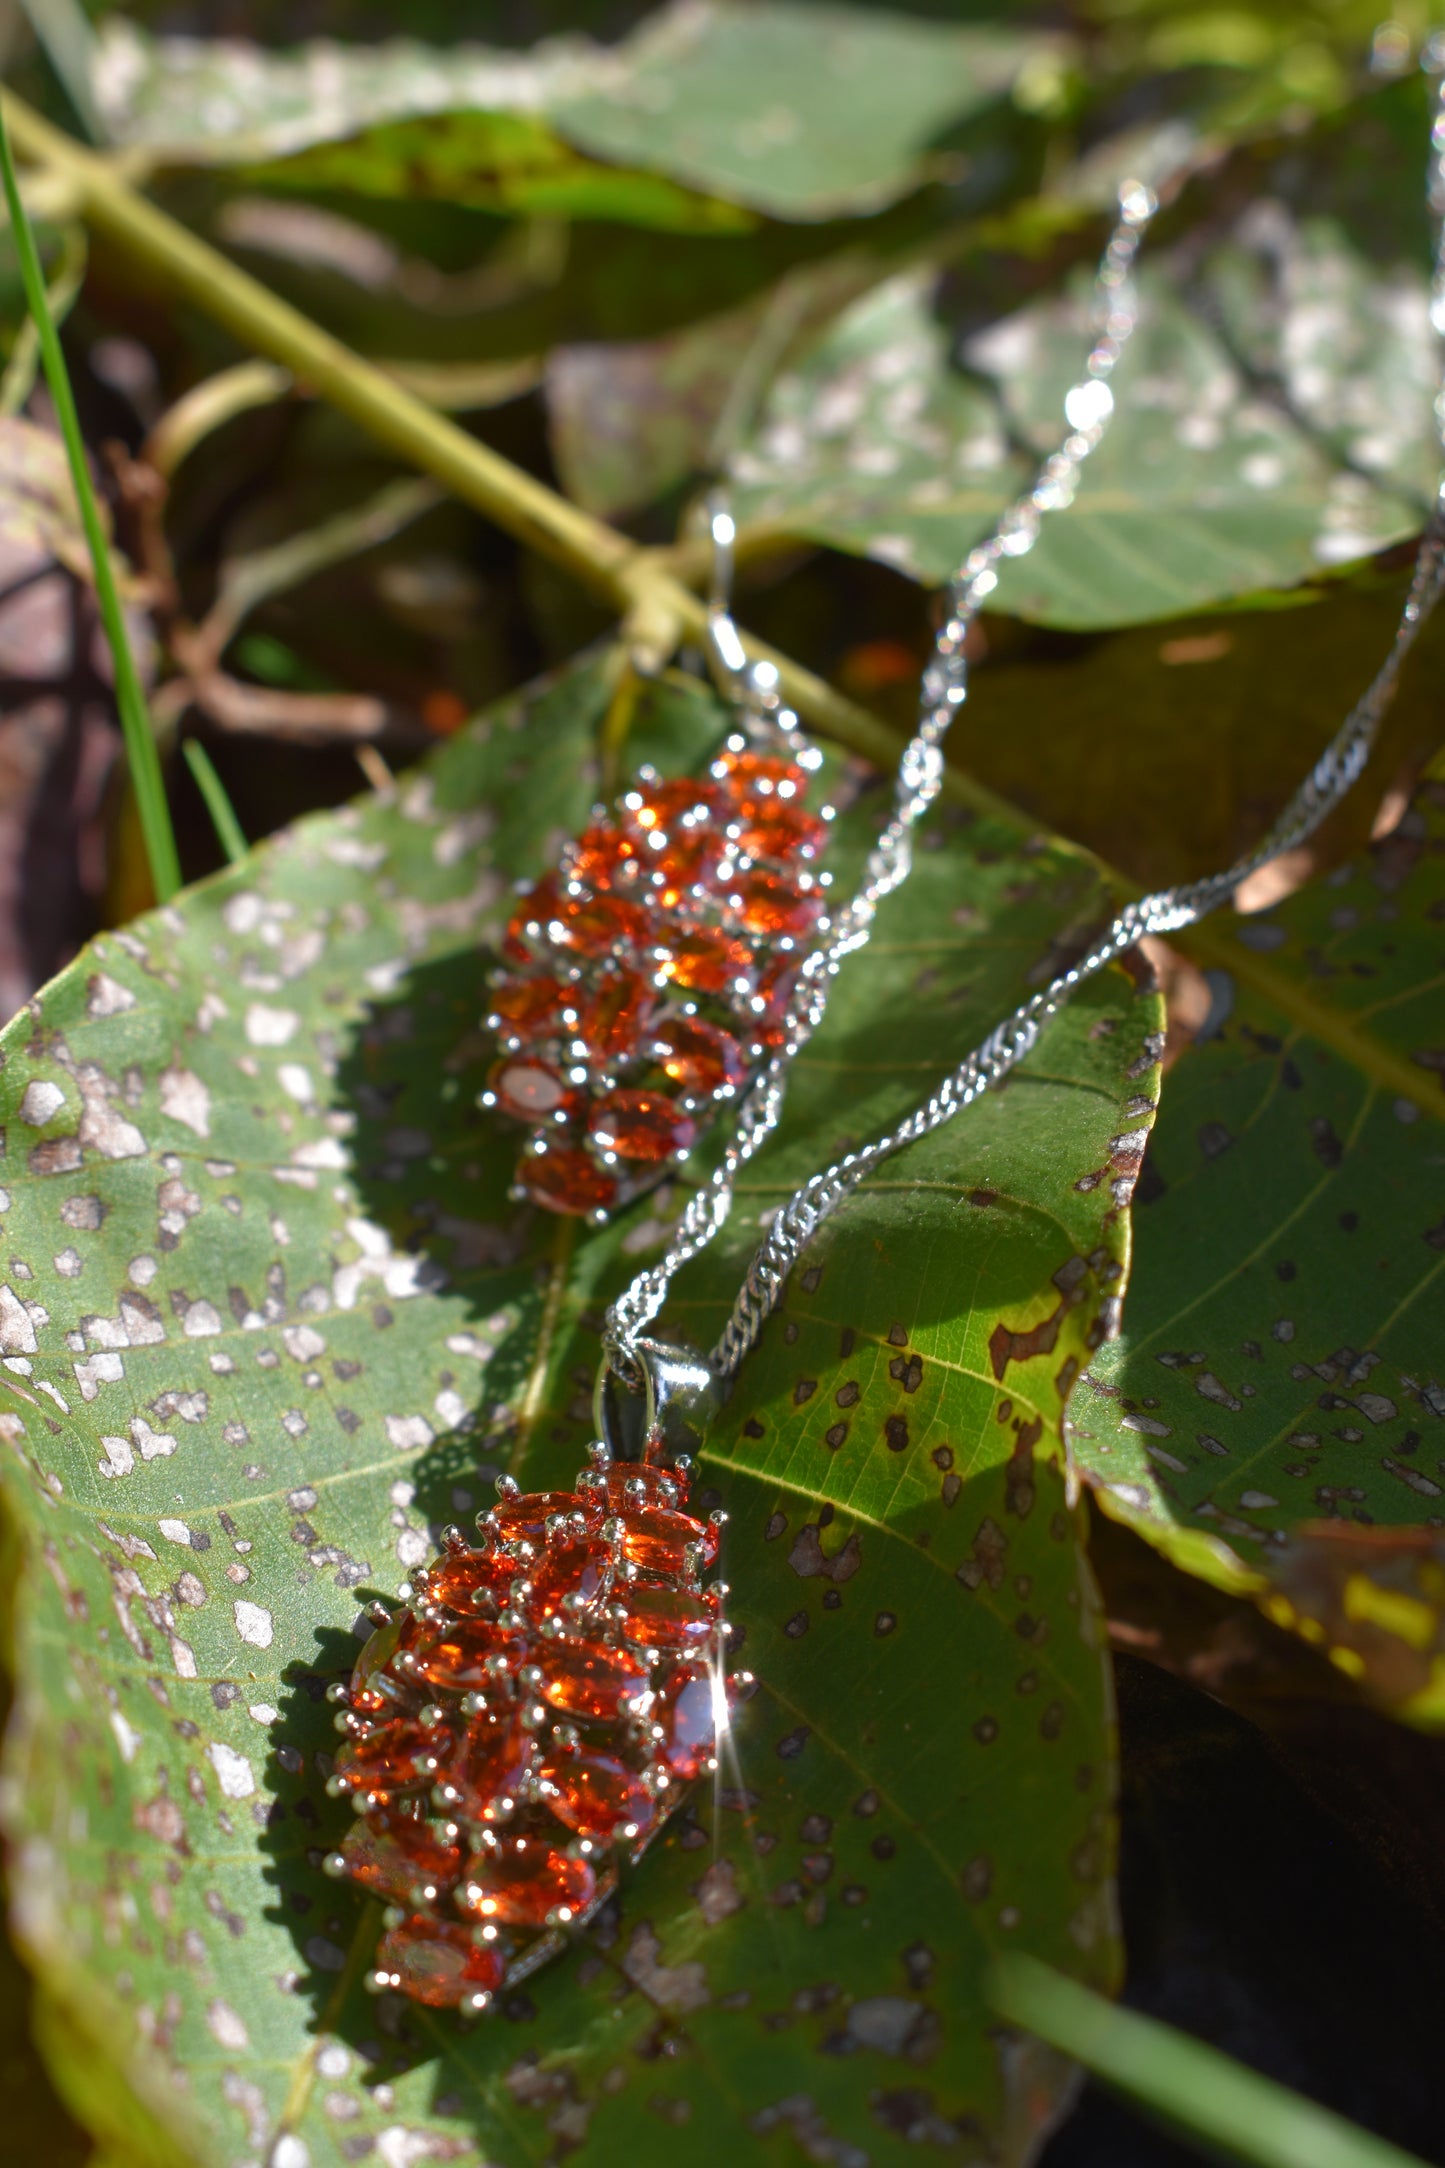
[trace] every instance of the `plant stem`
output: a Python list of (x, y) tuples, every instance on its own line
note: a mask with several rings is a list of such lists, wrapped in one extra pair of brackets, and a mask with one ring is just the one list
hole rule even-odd
[(207, 808), (219, 843), (228, 863), (234, 865), (246, 857), (249, 847), (224, 785), (206, 749), (197, 739), (189, 738), (183, 742), (182, 752)]
[(41, 356), (69, 462), (81, 521), (92, 561), (97, 600), (112, 659), (116, 698), (153, 886), (159, 903), (169, 902), (181, 885), (179, 863), (157, 747), (130, 645), (106, 535), (95, 495), (65, 360), (48, 303), (43, 272), (17, 181), (6, 130), (7, 109), (0, 113), (0, 168), (27, 305), (36, 328)]

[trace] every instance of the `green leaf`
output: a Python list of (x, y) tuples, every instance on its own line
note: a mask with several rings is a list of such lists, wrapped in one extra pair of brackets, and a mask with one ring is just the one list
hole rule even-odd
[(224, 41), (151, 39), (132, 25), (113, 21), (101, 31), (96, 92), (116, 139), (148, 146), (173, 164), (242, 165), (264, 186), (355, 190), (367, 195), (434, 196), (491, 209), (540, 211), (702, 230), (739, 230), (758, 215), (807, 220), (877, 211), (949, 167), (933, 148), (941, 134), (1006, 94), (1024, 58), (1041, 46), (1036, 35), (913, 20), (863, 9), (770, 0), (766, 8), (721, 4), (664, 8), (618, 47), (602, 48), (582, 38), (550, 39), (529, 55), (395, 40), (371, 47), (319, 43), (285, 55)]
[[(322, 1783), (334, 1739), (321, 1690), (351, 1664), (362, 1599), (392, 1592), (504, 1465), (542, 1483), (574, 1474), (586, 1446), (599, 1305), (656, 1247), (683, 1198), (665, 1186), (600, 1233), (522, 1217), (507, 1198), (514, 1147), (473, 1106), (488, 1069), (477, 944), (496, 937), (509, 888), (587, 814), (612, 673), (604, 658), (509, 703), (454, 739), (391, 797), (307, 820), (244, 863), (88, 951), (5, 1036), (4, 1477), (28, 1536), (5, 1818), (21, 1851), (17, 1927), (50, 1986), (86, 2017), (153, 2113), (206, 2163), (266, 2158), (339, 2164), (363, 2138), (412, 2159), (427, 2139), (521, 2164), (587, 2136), (601, 2157), (653, 2157), (684, 2139), (699, 2163), (730, 2162), (765, 2133), (911, 2163), (918, 2133), (965, 2130), (1001, 2162), (1023, 2162), (1067, 2089), (1057, 2058), (1001, 2046), (982, 2000), (989, 1955), (1014, 1942), (1106, 1989), (1118, 1967), (1110, 1892), (1112, 1775), (1106, 1657), (1056, 1453), (1063, 1394), (1113, 1316), (1128, 1254), (1128, 1218), (1113, 1194), (1073, 1186), (1153, 1100), (1160, 1006), (1117, 972), (1091, 984), (1004, 1090), (887, 1167), (841, 1211), (803, 1262), (706, 1447), (704, 1476), (731, 1511), (726, 1569), (758, 1692), (741, 1714), (718, 1801), (701, 1792), (627, 1882), (622, 1906), (480, 2028), (358, 1993), (376, 1913), (318, 1871), (338, 1827)], [(798, 1074), (788, 1125), (754, 1169), (719, 1251), (684, 1279), (666, 1324), (707, 1344), (771, 1207), (820, 1157), (900, 1114), (1103, 907), (1094, 869), (1066, 846), (951, 813), (837, 997)], [(676, 768), (703, 759), (724, 721), (710, 693), (678, 678), (644, 697), (626, 751)], [(873, 790), (838, 824), (837, 873), (849, 880), (881, 811)]]
[(1219, 935), (1209, 978), (1215, 1006), (1198, 1043), (1171, 1072), (1139, 1195), (1137, 1272), (1121, 1339), (1095, 1356), (1071, 1411), (1074, 1457), (1104, 1505), (1179, 1563), (1225, 1587), (1254, 1590), (1270, 1616), (1321, 1645), (1383, 1704), (1421, 1723), (1445, 1719), (1445, 1545), (1445, 1342), (1440, 1329), (1440, 1290), (1445, 1274), (1445, 1199), (1440, 1178), (1445, 1048), (1440, 1027), (1441, 920), (1445, 917), (1445, 785), (1428, 780), (1399, 827), (1363, 859)]

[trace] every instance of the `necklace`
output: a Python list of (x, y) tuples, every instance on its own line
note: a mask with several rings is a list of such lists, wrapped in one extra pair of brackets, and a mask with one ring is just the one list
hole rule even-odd
[[(1445, 585), (1445, 484), (1435, 498), (1395, 637), (1378, 672), (1261, 845), (1219, 874), (1127, 904), (1078, 962), (1020, 1005), (893, 1131), (809, 1178), (776, 1216), (749, 1267), (723, 1335), (707, 1359), (649, 1334), (675, 1274), (724, 1224), (740, 1170), (777, 1124), (789, 1065), (816, 1027), (841, 958), (866, 942), (879, 902), (908, 875), (912, 828), (941, 786), (941, 740), (964, 694), (964, 637), (1004, 558), (1030, 548), (1044, 512), (1064, 503), (1113, 406), (1106, 381), (1135, 317), (1125, 278), (1154, 199), (1128, 189), (1099, 274), (1106, 315), (1086, 376), (1065, 401), (1072, 434), (961, 570), (924, 684), (923, 721), (900, 766), (894, 809), (853, 900), (833, 918), (806, 868), (822, 837), (801, 818), (775, 822), (774, 851), (751, 845), (776, 812), (800, 813), (809, 752), (764, 670), (750, 670), (721, 600), (714, 610), (715, 646), (743, 718), (705, 786), (641, 778), (610, 823), (600, 819), (566, 855), (552, 886), (524, 897), (500, 1016), (521, 1027), (533, 996), (548, 1031), (577, 1032), (584, 1048), (565, 1073), (516, 1028), (494, 1091), (528, 1119), (552, 1118), (524, 1160), (572, 1154), (578, 1186), (524, 1183), (537, 1200), (597, 1214), (636, 1192), (635, 1162), (655, 1171), (687, 1150), (699, 1115), (736, 1096), (737, 1124), (714, 1175), (694, 1193), (661, 1260), (637, 1276), (608, 1312), (596, 1396), (597, 1441), (571, 1492), (526, 1494), (504, 1477), (477, 1544), (444, 1530), (441, 1556), (400, 1593), (410, 1608), (377, 1619), (348, 1686), (331, 1689), (344, 1739), (330, 1786), (360, 1817), (327, 1869), (380, 1895), (390, 1907), (370, 1985), (473, 2014), (548, 1959), (609, 1895), (705, 1769), (751, 1680), (727, 1669), (726, 1588), (702, 1578), (717, 1556), (725, 1515), (689, 1512), (693, 1462), (709, 1420), (818, 1226), (884, 1158), (952, 1119), (1016, 1066), (1078, 987), (1148, 933), (1176, 932), (1219, 906), (1250, 873), (1309, 836), (1360, 775), (1404, 660)], [(723, 902), (704, 929), (723, 941), (743, 937), (726, 917), (752, 870), (819, 904), (807, 929), (750, 928), (760, 940), (723, 994), (776, 1033), (753, 1040), (756, 1072), (674, 1092), (620, 1078), (590, 1021), (646, 1006), (638, 949), (654, 964), (648, 1047), (684, 1045), (681, 1026), (743, 1044), (698, 1003), (655, 1014), (684, 982), (656, 952), (658, 914), (689, 930), (689, 869), (708, 866)], [(547, 1107), (504, 1080), (506, 1063), (527, 1064), (583, 1098)], [(1445, 93), (1437, 86), (1430, 203), (1445, 212)], [(768, 1013), (760, 979), (782, 961), (792, 987)], [(1445, 327), (1445, 248), (1434, 268), (1434, 321)], [(630, 1119), (660, 1148), (625, 1151)], [(600, 884), (620, 871), (632, 894)]]

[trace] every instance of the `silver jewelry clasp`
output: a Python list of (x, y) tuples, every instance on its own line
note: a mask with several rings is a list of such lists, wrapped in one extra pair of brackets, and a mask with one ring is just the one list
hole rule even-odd
[(667, 1468), (683, 1456), (694, 1457), (720, 1404), (719, 1384), (704, 1359), (692, 1350), (641, 1335), (630, 1343), (629, 1352), (641, 1376), (635, 1387), (619, 1369), (614, 1358), (605, 1354), (598, 1372), (594, 1395), (594, 1414), (598, 1436), (613, 1461), (642, 1461)]

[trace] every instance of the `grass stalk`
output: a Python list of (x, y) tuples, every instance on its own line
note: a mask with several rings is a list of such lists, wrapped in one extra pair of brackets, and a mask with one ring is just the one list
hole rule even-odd
[(182, 745), (183, 756), (204, 801), (219, 843), (228, 863), (237, 864), (248, 854), (249, 846), (224, 785), (205, 747), (196, 738), (187, 738)]
[(117, 705), (153, 887), (159, 903), (169, 902), (181, 886), (179, 862), (157, 747), (125, 625), (110, 549), (93, 486), (68, 373), (47, 296), (45, 281), (29, 220), (20, 194), (4, 119), (0, 112), (0, 167), (26, 299), (70, 466), (80, 516), (92, 562), (98, 606), (111, 654)]
[(1015, 1953), (1000, 1960), (994, 1970), (991, 1999), (998, 2014), (1072, 2057), (1105, 2083), (1179, 2131), (1254, 2168), (1424, 2168), (1418, 2158), (1170, 2026), (1118, 2006), (1032, 1958)]

